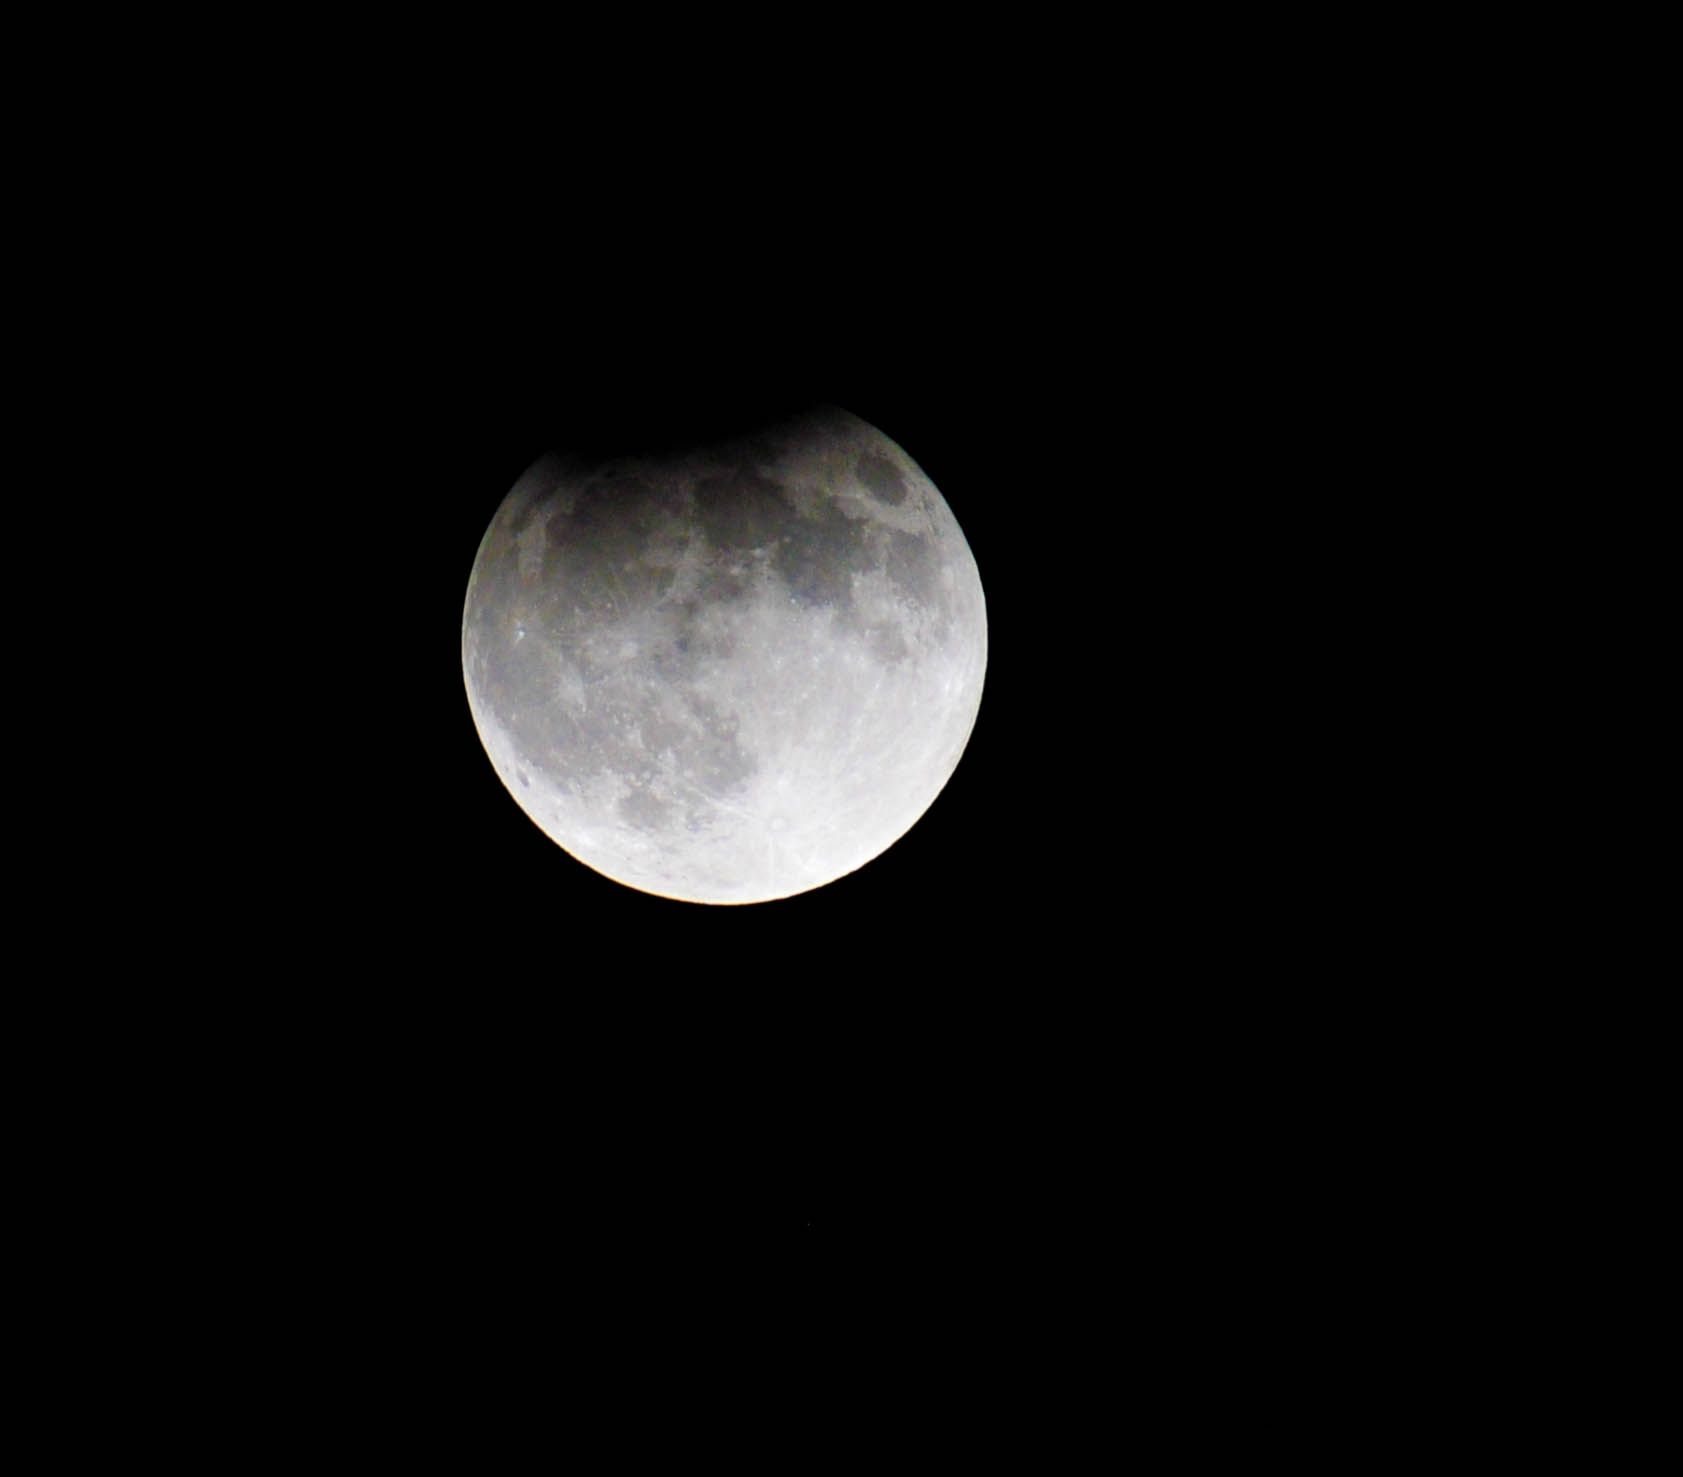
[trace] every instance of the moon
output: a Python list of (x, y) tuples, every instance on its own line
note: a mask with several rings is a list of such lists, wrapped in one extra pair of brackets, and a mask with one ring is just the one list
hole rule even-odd
[(461, 639), (470, 712), (496, 774), (530, 820), (578, 861), (630, 888), (688, 902), (737, 905), (789, 897), (830, 883), (876, 858), (920, 820), (957, 767), (979, 713), (987, 653), (986, 607), (975, 559), (945, 498), (890, 437), (848, 412), (826, 406), (715, 443), (605, 460), (550, 453), (530, 468), (504, 499), (481, 542), (467, 587)]

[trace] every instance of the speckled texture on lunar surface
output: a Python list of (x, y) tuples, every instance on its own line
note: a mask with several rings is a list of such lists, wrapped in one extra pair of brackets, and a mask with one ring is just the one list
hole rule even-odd
[(534, 465), (505, 498), (482, 542), (469, 581), (463, 620), (463, 668), (472, 715), (497, 774), (528, 816), (569, 854), (619, 882), (654, 894), (700, 902), (741, 903), (791, 896), (837, 879), (879, 855), (919, 819), (955, 770), (978, 715), (986, 660), (986, 613), (977, 567), (957, 522), (937, 489), (897, 444), (855, 416), (831, 408), (685, 455), (584, 464), (553, 456)]

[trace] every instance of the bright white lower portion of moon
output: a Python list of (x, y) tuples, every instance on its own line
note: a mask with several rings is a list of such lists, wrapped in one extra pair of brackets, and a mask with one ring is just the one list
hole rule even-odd
[(978, 568), (941, 493), (896, 444), (855, 416), (830, 408), (689, 454), (588, 465), (553, 456), (532, 467), (505, 499), (478, 549), (462, 622), (464, 674), (471, 711), (495, 771), (527, 815), (573, 857), (622, 884), (666, 897), (705, 903), (747, 903), (789, 896), (827, 884), (877, 857), (921, 818), (956, 768), (979, 712), (988, 640)]

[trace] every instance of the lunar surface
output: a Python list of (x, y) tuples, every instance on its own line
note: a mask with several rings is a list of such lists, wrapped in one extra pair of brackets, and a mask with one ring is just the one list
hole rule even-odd
[(830, 407), (696, 450), (595, 463), (553, 454), (532, 466), (505, 498), (477, 551), (463, 611), (463, 667), (471, 712), (495, 771), (527, 816), (573, 857), (624, 885), (666, 897), (721, 905), (774, 900), (825, 885), (879, 856), (923, 815), (956, 768), (978, 715), (988, 646), (983, 591), (972, 552), (940, 492), (898, 445), (856, 416)]

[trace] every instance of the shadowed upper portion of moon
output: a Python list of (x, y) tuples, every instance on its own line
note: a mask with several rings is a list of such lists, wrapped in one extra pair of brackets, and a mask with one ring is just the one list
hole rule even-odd
[(602, 460), (546, 456), (509, 493), (480, 546), (464, 612), (464, 671), (474, 716), (493, 762), (519, 803), (557, 842), (600, 871), (648, 891), (705, 901), (754, 901), (820, 885), (874, 857), (917, 819), (955, 766), (976, 714), (985, 660), (985, 614), (973, 559), (944, 500), (901, 449), (862, 421), (832, 408), (698, 448)]

